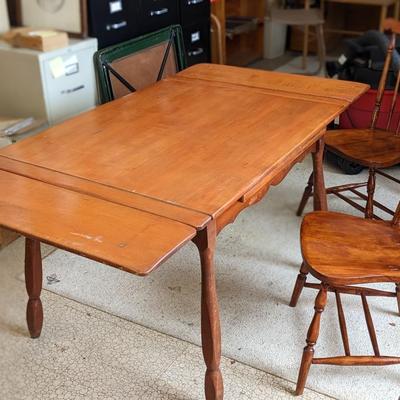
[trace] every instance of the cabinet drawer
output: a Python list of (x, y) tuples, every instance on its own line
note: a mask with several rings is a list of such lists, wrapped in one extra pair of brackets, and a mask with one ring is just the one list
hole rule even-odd
[(141, 33), (149, 33), (170, 25), (179, 23), (178, 5), (176, 0), (140, 0), (140, 8), (139, 12), (140, 24), (140, 29)]
[(88, 4), (89, 10), (89, 28), (90, 36), (98, 38), (99, 48), (103, 48), (132, 38), (139, 33), (138, 20), (138, 1), (126, 0), (89, 0)]
[(198, 63), (209, 62), (210, 58), (210, 26), (207, 20), (199, 24), (195, 24), (188, 26), (184, 27), (183, 33), (188, 66), (193, 65)]
[(52, 64), (55, 60), (47, 60), (43, 62), (43, 83), (48, 114), (48, 119), (51, 124), (59, 122), (69, 117), (94, 107), (96, 103), (96, 87), (93, 60), (93, 56), (95, 50), (87, 49), (79, 51), (68, 53), (57, 58), (59, 62), (63, 62), (65, 74), (54, 76), (54, 68)]
[(210, 0), (179, 0), (180, 5), (181, 23), (183, 25), (189, 25), (197, 22), (200, 20), (208, 19), (210, 16)]

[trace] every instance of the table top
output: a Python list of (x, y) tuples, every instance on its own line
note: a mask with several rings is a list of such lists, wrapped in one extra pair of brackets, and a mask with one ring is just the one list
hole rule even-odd
[[(294, 161), (323, 134), (323, 128), (369, 88), (362, 84), (207, 64), (192, 67), (175, 76), (166, 79), (141, 91), (104, 105), (52, 128), (37, 136), (0, 150), (0, 191), (9, 191), (0, 201), (0, 224), (55, 244), (140, 274), (146, 274), (208, 223), (211, 218), (216, 218), (261, 182), (266, 183)], [(56, 232), (46, 234), (49, 218), (57, 220), (59, 213), (63, 219)], [(70, 225), (80, 222), (81, 242), (75, 244), (80, 232), (76, 227), (71, 239)], [(84, 237), (103, 237), (102, 244)], [(47, 198), (52, 200), (52, 210), (45, 206)], [(24, 217), (14, 217), (22, 209)], [(106, 250), (105, 242), (114, 244)], [(117, 222), (121, 229), (110, 227)], [(119, 248), (117, 243), (129, 244)], [(138, 248), (142, 255), (138, 261)]]

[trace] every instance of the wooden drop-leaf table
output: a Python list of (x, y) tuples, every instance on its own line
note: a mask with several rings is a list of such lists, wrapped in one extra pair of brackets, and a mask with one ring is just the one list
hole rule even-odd
[(202, 279), (201, 313), (203, 354), (207, 368), (205, 380), (205, 395), (207, 399), (219, 400), (223, 398), (223, 384), (220, 369), (221, 344), (219, 315), (215, 280), (214, 257), (217, 234), (244, 209), (259, 201), (271, 186), (281, 182), (293, 165), (311, 151), (313, 158), (315, 186), (314, 208), (323, 210), (327, 208), (322, 166), (324, 133), (327, 125), (369, 88), (362, 84), (216, 65), (203, 64), (195, 66), (138, 92), (99, 107), (54, 127), (41, 134), (0, 150), (0, 225), (26, 235), (25, 279), (28, 294), (27, 321), (32, 338), (39, 337), (44, 319), (40, 295), (42, 286), (41, 241), (138, 275), (147, 275), (186, 243), (193, 241), (200, 252)]

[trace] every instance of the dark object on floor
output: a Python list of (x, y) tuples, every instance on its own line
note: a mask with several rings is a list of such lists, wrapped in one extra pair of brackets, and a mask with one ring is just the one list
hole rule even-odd
[[(371, 314), (367, 300), (367, 296), (381, 296), (397, 298), (398, 311), (400, 312), (400, 272), (398, 267), (400, 256), (400, 202), (392, 221), (374, 221), (332, 212), (312, 212), (304, 218), (301, 229), (301, 245), (303, 261), (289, 306), (295, 307), (304, 286), (319, 289), (315, 302), (315, 312), (308, 332), (297, 383), (296, 395), (302, 395), (311, 364), (341, 365), (346, 366), (378, 366), (400, 364), (400, 357), (385, 356), (381, 355)], [(328, 291), (335, 292), (340, 328), (345, 355), (319, 358), (314, 357), (314, 349), (319, 335), (321, 315), (326, 305)], [(342, 293), (360, 296), (374, 355), (352, 355), (341, 298)], [(395, 290), (391, 292), (352, 285), (388, 282), (395, 283)], [(306, 283), (308, 273), (321, 281), (320, 284)]]
[(360, 173), (364, 168), (363, 166), (346, 159), (341, 157), (337, 157), (336, 160), (338, 166), (348, 175), (356, 175)]
[[(338, 75), (339, 79), (355, 81), (369, 84), (373, 89), (378, 87), (384, 64), (385, 58), (389, 45), (389, 39), (385, 34), (378, 31), (371, 30), (356, 38), (346, 39), (344, 43), (346, 50), (337, 61), (331, 61), (326, 63), (327, 75), (331, 77)], [(387, 89), (393, 89), (395, 85), (396, 74), (400, 67), (400, 56), (396, 49), (393, 52), (390, 70), (386, 84)]]

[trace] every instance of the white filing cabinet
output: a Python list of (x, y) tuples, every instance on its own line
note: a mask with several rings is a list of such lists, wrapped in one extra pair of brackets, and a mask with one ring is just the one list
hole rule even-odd
[(0, 115), (15, 117), (33, 117), (47, 120), (50, 125), (57, 123), (79, 113), (95, 107), (97, 99), (97, 93), (93, 57), (97, 47), (97, 39), (90, 38), (83, 40), (71, 40), (68, 47), (49, 52), (41, 52), (28, 49), (14, 48), (3, 42), (0, 42)]

